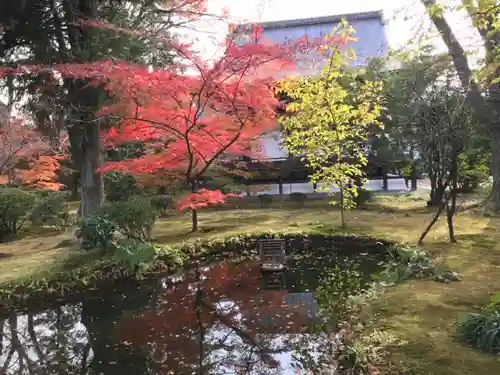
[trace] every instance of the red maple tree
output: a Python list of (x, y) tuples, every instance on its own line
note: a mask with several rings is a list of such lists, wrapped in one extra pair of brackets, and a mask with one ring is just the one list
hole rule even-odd
[(43, 189), (57, 190), (62, 186), (56, 182), (57, 178), (56, 172), (59, 168), (58, 157), (52, 156), (53, 152), (49, 143), (33, 128), (26, 124), (20, 119), (13, 118), (5, 122), (4, 126), (0, 130), (0, 184), (19, 183), (32, 187)]

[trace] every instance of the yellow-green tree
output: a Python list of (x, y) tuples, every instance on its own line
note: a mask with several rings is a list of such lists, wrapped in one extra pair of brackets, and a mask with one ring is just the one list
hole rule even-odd
[(310, 178), (311, 182), (322, 182), (325, 189), (331, 190), (332, 184), (340, 188), (341, 225), (345, 227), (344, 211), (355, 207), (359, 183), (363, 176), (363, 168), (367, 163), (368, 137), (375, 127), (382, 126), (379, 120), (383, 104), (382, 83), (364, 78), (362, 72), (348, 66), (356, 57), (353, 50), (330, 49), (323, 51), (325, 62), (318, 75), (313, 77), (296, 77), (282, 81), (280, 89), (291, 101), (286, 106), (287, 113), (279, 117), (284, 135), (284, 144), (291, 155), (302, 159), (314, 172)]

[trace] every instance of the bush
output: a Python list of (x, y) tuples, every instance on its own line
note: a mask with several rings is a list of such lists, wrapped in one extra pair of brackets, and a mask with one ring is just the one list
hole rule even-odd
[(157, 195), (152, 197), (150, 202), (153, 208), (158, 212), (160, 216), (166, 216), (167, 212), (175, 207), (175, 203), (172, 197), (171, 197), (167, 195)]
[(306, 194), (299, 192), (295, 192), (290, 194), (290, 200), (299, 206), (303, 206), (307, 198)]
[(259, 200), (261, 205), (261, 207), (268, 207), (272, 202), (272, 196), (268, 194), (261, 194), (259, 195), (258, 196)]
[(481, 313), (469, 314), (466, 318), (459, 322), (457, 331), (459, 339), (465, 343), (477, 348), (490, 354), (500, 354), (500, 293), (496, 293), (490, 300), (490, 302)]
[(15, 237), (23, 225), (29, 213), (35, 204), (36, 200), (35, 196), (23, 190), (16, 188), (0, 188), (0, 241), (4, 241)]
[(40, 200), (31, 213), (29, 218), (33, 226), (50, 226), (57, 229), (61, 229), (71, 225), (71, 219), (66, 202), (67, 194), (66, 192), (52, 192)]
[(104, 177), (104, 189), (107, 201), (114, 202), (119, 201), (123, 201), (127, 200), (131, 198), (135, 195), (141, 194), (142, 192), (136, 181), (135, 177), (129, 174), (113, 171), (107, 173)]
[(233, 184), (235, 185), (227, 184), (225, 184), (227, 185), (220, 186), (220, 191), (224, 194), (240, 194), (244, 192), (244, 187), (243, 187), (240, 185)]
[(54, 193), (54, 191), (50, 190), (34, 190), (30, 192), (38, 199), (42, 199), (46, 198)]
[(459, 163), (458, 180), (458, 185), (461, 193), (468, 193), (472, 192), (478, 188), (480, 184), (488, 180), (489, 174), (488, 161), (474, 158), (470, 158), (464, 154), (460, 154), (458, 162)]
[(120, 262), (127, 268), (129, 272), (138, 275), (144, 272), (157, 258), (157, 251), (151, 244), (140, 241), (141, 240), (127, 238), (119, 241), (116, 246), (113, 256), (113, 258)]
[(81, 241), (81, 247), (85, 250), (89, 251), (95, 249), (101, 249), (105, 251), (109, 251), (114, 249), (114, 243), (116, 227), (116, 224), (100, 213), (97, 213), (81, 220), (79, 224), (79, 228), (77, 230), (76, 235)]
[(132, 239), (136, 239), (145, 242), (149, 242), (151, 232), (156, 219), (156, 212), (148, 199), (140, 197), (136, 197), (127, 201), (111, 202), (104, 206), (102, 210), (103, 215), (109, 220), (116, 224), (117, 230), (127, 237)]
[(358, 194), (356, 198), (356, 203), (357, 207), (360, 207), (369, 202), (373, 200), (373, 192), (370, 190), (366, 190), (368, 189), (361, 188), (360, 190), (359, 188)]

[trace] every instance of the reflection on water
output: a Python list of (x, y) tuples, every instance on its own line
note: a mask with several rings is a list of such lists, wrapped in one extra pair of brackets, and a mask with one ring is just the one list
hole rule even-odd
[[(149, 280), (120, 288), (120, 293), (107, 293), (99, 298), (88, 298), (75, 305), (62, 305), (56, 308), (0, 318), (2, 330), (0, 345), (0, 374), (132, 375), (176, 374), (297, 374), (293, 357), (299, 346), (309, 345), (312, 352), (321, 339), (304, 340), (304, 329), (317, 321), (317, 304), (312, 294), (321, 278), (338, 260), (330, 252), (322, 255), (306, 256), (291, 261), (290, 270), (281, 274), (261, 275), (258, 263), (252, 260), (237, 264), (226, 262), (201, 270), (199, 275), (189, 274), (177, 278)], [(360, 256), (360, 262), (367, 275), (376, 270), (376, 260)]]

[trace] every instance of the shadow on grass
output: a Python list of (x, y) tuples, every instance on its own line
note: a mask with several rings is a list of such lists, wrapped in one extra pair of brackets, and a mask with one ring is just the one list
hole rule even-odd
[(410, 206), (406, 205), (396, 206), (384, 204), (384, 202), (371, 202), (361, 209), (363, 210), (374, 211), (379, 211), (379, 213), (394, 213), (423, 214), (427, 214), (431, 212), (435, 212), (436, 210), (432, 208), (428, 208), (425, 204), (425, 202), (422, 202), (422, 205)]
[[(232, 214), (224, 217), (224, 211), (219, 212), (215, 211), (204, 211), (199, 214), (199, 232), (191, 232), (191, 220), (190, 216), (184, 216), (182, 223), (183, 225), (179, 228), (177, 220), (175, 228), (169, 228), (169, 220), (162, 221), (158, 229), (159, 233), (155, 234), (153, 240), (156, 243), (166, 243), (185, 240), (202, 237), (206, 235), (218, 234), (241, 228), (249, 229), (253, 226), (258, 227), (274, 218), (271, 213), (259, 213), (254, 210), (239, 210), (237, 215)], [(213, 215), (218, 213), (220, 215)]]

